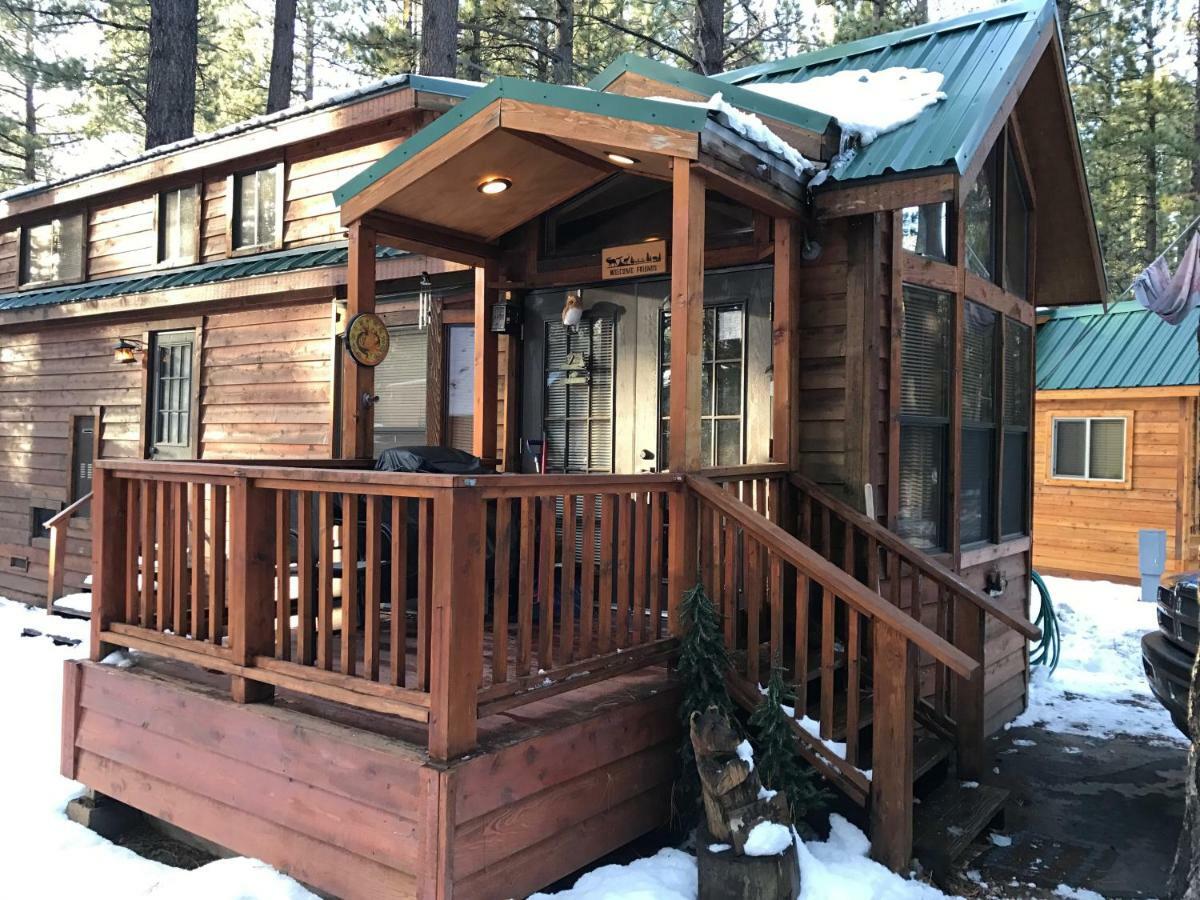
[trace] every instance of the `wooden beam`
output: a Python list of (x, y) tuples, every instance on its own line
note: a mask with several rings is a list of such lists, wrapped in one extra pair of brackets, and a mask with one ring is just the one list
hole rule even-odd
[[(274, 654), (274, 606), (273, 598), (275, 575), (273, 548), (275, 535), (274, 492), (251, 485), (248, 478), (238, 478), (229, 489), (229, 524), (228, 585), (227, 599), (230, 646), (234, 663), (240, 666), (250, 666), (256, 656)], [(275, 693), (272, 685), (236, 674), (231, 677), (231, 691), (234, 701), (241, 703), (256, 702), (268, 699)]]
[(92, 524), (93, 530), (92, 547), (93, 603), (90, 626), (91, 635), (90, 656), (93, 661), (102, 660), (114, 647), (102, 641), (101, 635), (108, 630), (110, 623), (121, 620), (126, 602), (126, 550), (127, 532), (132, 526), (131, 511), (126, 509), (128, 494), (121, 481), (103, 467), (98, 466), (94, 468)]
[(818, 219), (828, 219), (879, 212), (944, 201), (954, 202), (957, 176), (952, 172), (944, 171), (934, 174), (911, 178), (895, 176), (887, 179), (848, 187), (832, 186), (819, 188), (814, 197)]
[[(374, 395), (374, 368), (357, 364), (344, 345), (344, 338), (338, 350), (341, 372), (341, 443), (339, 457), (345, 459), (370, 458), (373, 454), (373, 404), (364, 400)], [(349, 226), (350, 238), (347, 272), (347, 296), (346, 329), (357, 314), (375, 312), (376, 260), (376, 233), (361, 222), (354, 222)]]
[(772, 332), (772, 360), (773, 382), (772, 413), (772, 461), (786, 464), (790, 470), (799, 470), (798, 410), (794, 408), (799, 396), (800, 363), (798, 310), (800, 282), (801, 238), (798, 220), (790, 217), (774, 219), (774, 318)]
[(497, 336), (491, 329), (491, 312), (498, 295), (495, 285), (499, 271), (494, 260), (475, 269), (474, 326), (474, 380), (473, 403), (473, 451), (476, 456), (486, 459), (495, 459), (497, 444), (497, 351), (498, 347)]
[[(897, 872), (906, 871), (911, 861), (913, 837), (914, 709), (916, 695), (917, 647), (901, 634), (877, 619), (872, 623), (874, 667), (874, 761), (870, 803), (872, 855), (878, 862)], [(982, 683), (982, 674), (977, 671), (974, 679)]]
[(500, 248), (471, 234), (418, 221), (383, 210), (374, 210), (363, 217), (362, 223), (376, 232), (378, 242), (390, 246), (472, 266), (477, 266), (489, 260), (499, 259)]
[(692, 160), (698, 158), (699, 146), (697, 132), (584, 112), (548, 107), (539, 104), (505, 98), (500, 101), (500, 125), (507, 130), (532, 132), (555, 138), (596, 141), (619, 152), (633, 151), (634, 155), (650, 153)]

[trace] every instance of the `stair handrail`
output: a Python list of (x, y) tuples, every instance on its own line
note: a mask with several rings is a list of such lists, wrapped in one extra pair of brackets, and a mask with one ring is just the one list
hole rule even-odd
[(930, 629), (908, 615), (795, 537), (701, 475), (686, 475), (686, 482), (689, 490), (727, 517), (734, 520), (758, 542), (765, 545), (805, 575), (841, 599), (867, 618), (878, 621), (895, 631), (963, 678), (972, 679), (980, 669), (980, 663)]
[(47, 597), (46, 609), (48, 614), (52, 614), (55, 601), (59, 599), (65, 583), (65, 558), (67, 531), (71, 519), (77, 511), (92, 500), (93, 495), (90, 491), (47, 520), (44, 524), (50, 534), (50, 544), (48, 566)]
[(794, 472), (789, 476), (793, 486), (805, 492), (839, 516), (847, 520), (881, 545), (895, 553), (931, 580), (967, 600), (984, 612), (1031, 640), (1035, 641), (1041, 639), (1041, 629), (1026, 619), (1004, 610), (985, 594), (965, 581), (962, 577), (941, 563), (913, 547), (897, 534), (837, 497), (807, 477)]

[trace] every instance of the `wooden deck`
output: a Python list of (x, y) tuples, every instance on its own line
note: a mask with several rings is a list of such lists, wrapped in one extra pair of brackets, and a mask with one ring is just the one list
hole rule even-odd
[(345, 898), (503, 898), (530, 893), (666, 821), (678, 750), (677, 693), (661, 667), (614, 678), (479, 720), (478, 751), (446, 765), (428, 760), (424, 725), (280, 689), (273, 704), (238, 704), (229, 699), (229, 677), (175, 661), (148, 658), (127, 671), (88, 662), (66, 663), (62, 768), (64, 775), (240, 853), (260, 858), (316, 889)]

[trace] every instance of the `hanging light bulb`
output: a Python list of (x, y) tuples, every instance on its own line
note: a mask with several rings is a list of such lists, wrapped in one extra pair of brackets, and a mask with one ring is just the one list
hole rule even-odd
[(432, 284), (429, 278), (428, 272), (423, 272), (419, 284), (417, 325), (419, 330), (427, 330), (431, 318)]

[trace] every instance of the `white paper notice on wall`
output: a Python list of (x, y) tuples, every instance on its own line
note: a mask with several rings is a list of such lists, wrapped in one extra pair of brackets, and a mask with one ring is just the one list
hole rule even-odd
[(449, 328), (447, 370), (447, 414), (452, 417), (469, 416), (473, 414), (474, 364), (474, 327), (461, 326)]

